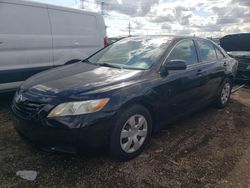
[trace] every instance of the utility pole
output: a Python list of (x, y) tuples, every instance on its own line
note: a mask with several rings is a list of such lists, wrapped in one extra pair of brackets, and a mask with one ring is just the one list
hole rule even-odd
[(129, 38), (131, 35), (131, 25), (129, 20), (128, 30), (129, 32)]
[(84, 0), (80, 0), (80, 9), (84, 9)]
[(101, 5), (101, 14), (104, 15), (104, 2), (102, 0)]

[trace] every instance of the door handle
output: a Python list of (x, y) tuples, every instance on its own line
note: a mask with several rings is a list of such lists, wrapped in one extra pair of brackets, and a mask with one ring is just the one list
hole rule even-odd
[(1, 45), (3, 42), (0, 42)]
[(203, 71), (200, 69), (199, 69), (196, 74), (198, 76), (202, 76), (203, 75)]

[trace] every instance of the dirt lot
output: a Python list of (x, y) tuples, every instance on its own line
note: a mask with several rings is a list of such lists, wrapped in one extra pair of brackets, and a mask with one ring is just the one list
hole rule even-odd
[[(250, 188), (250, 89), (240, 89), (242, 90), (234, 94), (228, 107), (224, 109), (220, 110), (209, 107), (195, 114), (176, 123), (171, 127), (154, 136), (150, 145), (142, 155), (132, 161), (126, 162), (118, 162), (111, 159), (106, 152), (100, 151), (96, 152), (88, 151), (84, 154), (73, 156), (46, 153), (38, 150), (24, 143), (19, 137), (14, 130), (10, 116), (9, 108), (11, 96), (4, 97), (0, 96), (0, 187), (193, 187), (229, 187)], [(17, 170), (34, 170), (38, 172), (37, 180), (30, 182), (22, 179), (16, 176)]]

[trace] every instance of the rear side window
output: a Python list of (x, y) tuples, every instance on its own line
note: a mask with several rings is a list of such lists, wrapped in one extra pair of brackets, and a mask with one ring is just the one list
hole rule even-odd
[(217, 59), (217, 58), (214, 46), (211, 42), (204, 40), (205, 41), (198, 40), (197, 42), (198, 44), (201, 57), (202, 61), (212, 61)]
[(220, 50), (216, 47), (215, 48), (218, 60), (219, 59), (223, 59), (224, 57), (224, 56)]
[(173, 49), (168, 58), (168, 61), (173, 60), (185, 60), (187, 65), (191, 65), (197, 63), (198, 61), (197, 57), (196, 48), (195, 48), (193, 40), (185, 40), (181, 42)]
[(19, 35), (51, 35), (51, 33), (48, 15), (47, 9), (45, 8), (36, 7), (23, 5), (19, 5), (7, 3), (1, 3), (0, 1), (0, 34)]

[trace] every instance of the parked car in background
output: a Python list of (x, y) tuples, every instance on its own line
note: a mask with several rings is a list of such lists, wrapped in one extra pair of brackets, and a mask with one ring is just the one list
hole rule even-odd
[(236, 60), (230, 57), (217, 45), (211, 41), (196, 37), (150, 36), (146, 37), (134, 37), (123, 39), (103, 49), (84, 61), (75, 64), (49, 70), (29, 78), (16, 93), (12, 106), (16, 130), (24, 137), (46, 150), (71, 152), (80, 147), (87, 145), (93, 147), (108, 144), (112, 155), (119, 159), (126, 160), (135, 157), (141, 153), (149, 141), (152, 133), (185, 114), (190, 113), (210, 103), (215, 103), (217, 107), (222, 108), (228, 103), (236, 71)]
[(250, 82), (250, 37), (250, 33), (245, 33), (243, 34), (237, 34), (224, 36), (224, 37), (220, 39), (220, 44), (228, 53), (231, 57), (233, 57), (239, 62), (238, 67), (238, 71), (236, 77), (237, 81)]
[(107, 45), (107, 42), (105, 26), (103, 18), (100, 14), (83, 11), (75, 9), (67, 8), (44, 4), (19, 0), (0, 0), (0, 92), (3, 92), (15, 89), (26, 79), (32, 75), (41, 71), (54, 67), (79, 61), (86, 58)]

